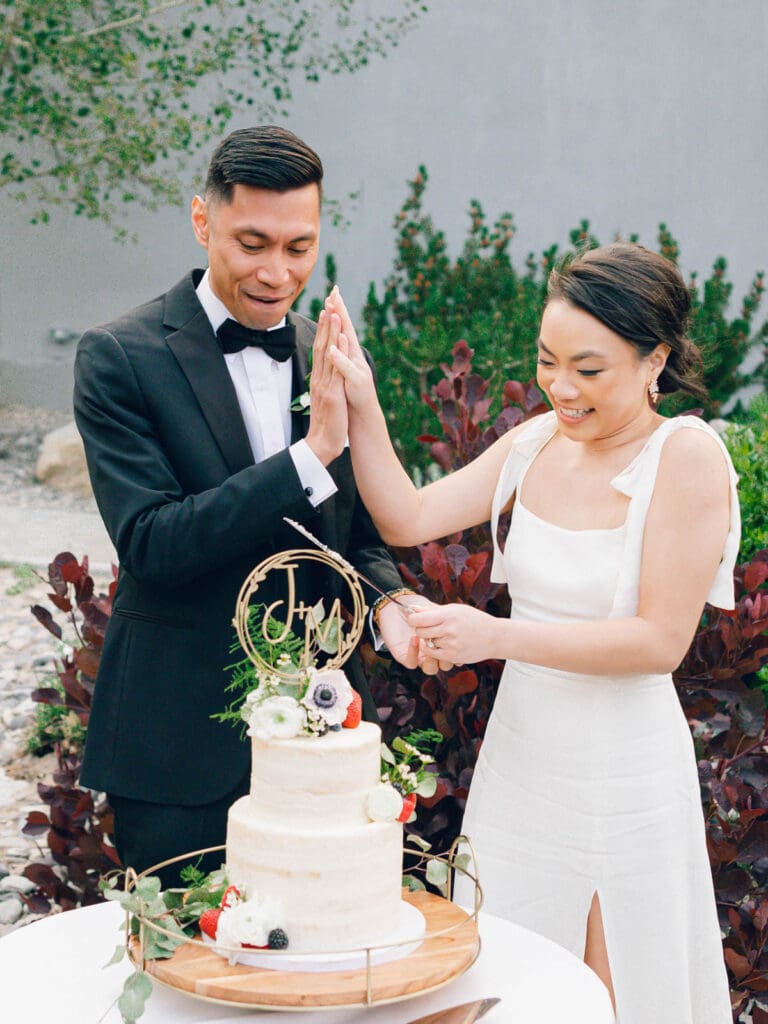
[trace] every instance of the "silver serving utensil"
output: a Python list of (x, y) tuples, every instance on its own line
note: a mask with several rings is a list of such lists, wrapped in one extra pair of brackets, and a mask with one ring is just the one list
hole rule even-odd
[(407, 1024), (473, 1024), (486, 1014), (488, 1010), (500, 1002), (499, 998), (493, 997), (473, 1001), (444, 1009), (409, 1022)]
[(309, 540), (317, 547), (322, 550), (347, 570), (355, 575), (377, 593), (400, 607), (407, 617), (411, 612), (413, 608), (398, 598), (390, 595), (382, 589), (368, 577), (356, 568), (341, 555), (314, 536), (306, 527), (292, 519), (284, 516), (283, 520)]

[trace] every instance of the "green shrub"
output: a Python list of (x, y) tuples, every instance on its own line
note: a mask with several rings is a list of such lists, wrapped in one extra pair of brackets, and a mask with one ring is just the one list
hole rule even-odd
[(86, 730), (76, 712), (66, 707), (66, 692), (56, 676), (48, 676), (43, 682), (43, 686), (56, 689), (60, 695), (60, 704), (37, 703), (35, 718), (26, 739), (26, 751), (32, 755), (41, 756), (59, 749), (62, 754), (80, 756), (84, 745)]
[(768, 549), (768, 517), (766, 513), (766, 502), (768, 498), (768, 395), (762, 394), (753, 401), (743, 423), (732, 423), (725, 432), (723, 439), (731, 455), (736, 471), (740, 477), (738, 486), (742, 520), (742, 534), (740, 557), (741, 561), (749, 561), (759, 550)]
[[(586, 219), (571, 232), (567, 250), (552, 245), (537, 256), (531, 251), (520, 268), (514, 267), (509, 250), (515, 231), (512, 215), (505, 212), (489, 227), (480, 202), (472, 200), (469, 207), (470, 228), (460, 256), (454, 261), (448, 256), (445, 237), (422, 208), (428, 173), (421, 166), (395, 219), (396, 247), (394, 268), (379, 290), (372, 282), (365, 311), (365, 343), (377, 362), (379, 393), (397, 451), (409, 472), (425, 468), (431, 459), (418, 437), (440, 431), (436, 415), (420, 401), (441, 378), (441, 363), (449, 363), (453, 345), (464, 338), (473, 348), (475, 371), (490, 379), (491, 415), (502, 409), (501, 392), (505, 379), (526, 380), (535, 375), (537, 336), (549, 270), (566, 251), (598, 245)], [(703, 286), (693, 274), (690, 283), (693, 299), (692, 336), (701, 347), (705, 365), (705, 378), (711, 397), (704, 414), (711, 416), (747, 379), (739, 370), (749, 346), (760, 338), (768, 339), (768, 320), (757, 329), (753, 323), (765, 287), (762, 273), (757, 274), (735, 318), (728, 311), (733, 287), (726, 277), (726, 261), (719, 257)], [(677, 263), (679, 246), (663, 223), (658, 232), (659, 251)], [(693, 402), (673, 397), (664, 401), (662, 411), (668, 416), (692, 407)], [(766, 371), (758, 367), (755, 378)]]

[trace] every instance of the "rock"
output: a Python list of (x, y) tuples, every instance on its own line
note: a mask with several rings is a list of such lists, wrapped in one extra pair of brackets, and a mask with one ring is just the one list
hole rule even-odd
[(0, 900), (0, 925), (8, 925), (15, 924), (21, 917), (24, 911), (24, 907), (21, 901), (14, 896)]
[(23, 876), (19, 875), (11, 874), (0, 880), (0, 892), (7, 892), (28, 894), (35, 890), (36, 886), (35, 883)]
[(7, 730), (12, 731), (23, 729), (27, 727), (33, 720), (33, 713), (19, 708), (6, 708), (2, 713), (1, 717), (3, 724)]
[(92, 494), (86, 463), (83, 443), (73, 421), (47, 434), (43, 439), (36, 465), (35, 476), (38, 481), (58, 490), (75, 491), (86, 497)]

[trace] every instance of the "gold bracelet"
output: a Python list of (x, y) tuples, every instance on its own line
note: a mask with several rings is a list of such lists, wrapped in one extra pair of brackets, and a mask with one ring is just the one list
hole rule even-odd
[(373, 615), (374, 622), (377, 628), (380, 628), (379, 619), (381, 611), (391, 599), (403, 596), (410, 595), (416, 596), (414, 591), (405, 587), (401, 587), (389, 592), (385, 595), (380, 596), (373, 605), (371, 610)]

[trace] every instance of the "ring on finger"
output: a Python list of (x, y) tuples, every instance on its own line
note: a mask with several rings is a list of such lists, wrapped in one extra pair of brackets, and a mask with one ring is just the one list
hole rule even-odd
[(437, 638), (429, 638), (426, 642), (427, 647), (431, 649), (436, 648), (437, 644)]

